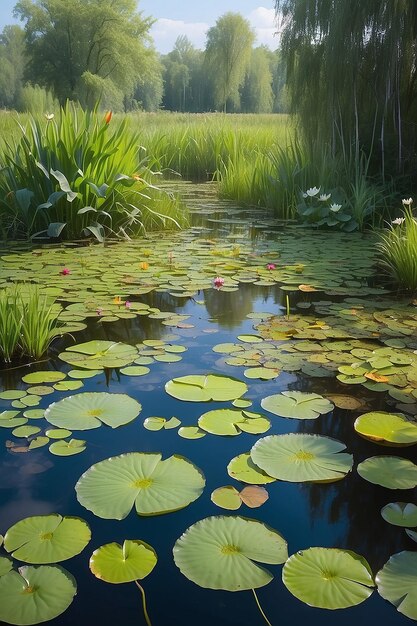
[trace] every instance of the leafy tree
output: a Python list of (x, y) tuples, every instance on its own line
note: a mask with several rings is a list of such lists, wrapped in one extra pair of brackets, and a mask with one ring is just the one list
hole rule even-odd
[(52, 88), (59, 100), (85, 98), (87, 92), (111, 90), (113, 99), (119, 91), (124, 96), (131, 96), (137, 84), (141, 83), (158, 67), (156, 53), (151, 46), (148, 32), (153, 20), (149, 18), (143, 18), (136, 11), (137, 0), (41, 0), (20, 0), (15, 7), (15, 14), (26, 22), (25, 32), (29, 62), (27, 70), (27, 77), (43, 86)]
[(272, 83), (273, 78), (271, 69), (270, 56), (270, 51), (264, 46), (256, 47), (252, 52), (249, 67), (245, 82), (241, 92), (242, 109), (244, 112), (263, 113), (268, 113), (272, 111), (273, 100)]
[(215, 25), (208, 30), (206, 49), (206, 62), (214, 87), (214, 96), (215, 106), (222, 109), (226, 112), (228, 104), (239, 109), (239, 89), (243, 84), (250, 60), (251, 49), (254, 39), (254, 34), (248, 21), (239, 14), (229, 12), (218, 19)]
[(19, 103), (20, 95), (23, 84), (23, 76), (24, 66), (26, 61), (25, 56), (24, 31), (17, 25), (8, 25), (3, 30), (0, 36), (0, 61), (1, 65), (0, 80), (0, 106), (8, 108), (17, 108)]
[(203, 53), (195, 48), (186, 36), (182, 35), (177, 38), (173, 50), (162, 58), (162, 62), (164, 66), (164, 95), (163, 102), (164, 108), (171, 110), (192, 111), (197, 111), (205, 108), (205, 104), (202, 97), (204, 90), (204, 81), (202, 74)]
[(417, 158), (417, 38), (417, 3), (412, 0), (275, 0), (276, 11), (282, 14), (284, 28), (282, 38), (283, 51), (288, 70), (292, 110), (299, 115), (304, 136), (310, 145), (315, 141), (327, 144), (335, 154), (350, 155), (357, 164), (362, 151), (373, 158), (374, 168), (384, 175), (415, 170)]

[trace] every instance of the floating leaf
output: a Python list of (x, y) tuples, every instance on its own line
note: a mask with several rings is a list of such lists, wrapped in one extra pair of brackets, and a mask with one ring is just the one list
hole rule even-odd
[(181, 420), (180, 420), (174, 416), (172, 417), (164, 423), (164, 429), (168, 430), (176, 428), (181, 425)]
[(228, 475), (240, 481), (251, 484), (268, 484), (276, 481), (276, 479), (268, 475), (256, 465), (252, 460), (249, 452), (238, 455), (229, 462), (227, 469)]
[(40, 428), (35, 426), (21, 425), (23, 426), (19, 426), (12, 431), (12, 435), (17, 436), (15, 437), (27, 438), (40, 432)]
[(48, 621), (58, 616), (66, 610), (71, 603), (76, 593), (76, 582), (70, 573), (60, 566), (26, 566), (19, 568), (19, 572), (11, 571), (0, 578), (0, 620), (12, 624), (24, 626)]
[(381, 514), (384, 520), (391, 524), (403, 527), (417, 527), (417, 506), (412, 503), (397, 502), (393, 503), (389, 503), (381, 509)]
[(212, 492), (211, 497), (212, 502), (218, 506), (225, 509), (230, 510), (236, 510), (240, 508), (242, 502), (238, 491), (235, 487), (231, 486), (224, 486), (216, 489)]
[(287, 559), (287, 544), (281, 535), (276, 531), (255, 520), (239, 517), (213, 516), (199, 521), (187, 529), (183, 535), (176, 541), (173, 551), (175, 563), (183, 575), (201, 587), (237, 591), (261, 587), (269, 583), (273, 577), (271, 573), (256, 563), (279, 564)]
[(78, 454), (82, 452), (86, 449), (86, 443), (84, 440), (72, 439), (69, 442), (62, 440), (55, 441), (50, 445), (49, 450), (51, 453), (57, 456), (70, 456)]
[(168, 394), (180, 400), (195, 402), (206, 402), (211, 400), (222, 401), (234, 400), (247, 392), (248, 388), (244, 382), (233, 378), (219, 375), (209, 374), (207, 375), (194, 375), (175, 378), (166, 383), (165, 389)]
[(260, 414), (237, 409), (218, 409), (204, 413), (198, 420), (198, 424), (200, 428), (212, 434), (219, 435), (238, 435), (242, 432), (248, 432), (254, 434), (258, 434), (266, 432), (271, 426), (270, 421), (264, 416)]
[(258, 440), (250, 451), (252, 461), (269, 475), (281, 480), (292, 482), (324, 482), (340, 480), (351, 470), (353, 459), (351, 455), (341, 452), (346, 446), (341, 442), (331, 438), (317, 435), (293, 433), (284, 435), (272, 435)]
[(357, 468), (358, 473), (361, 477), (370, 482), (391, 489), (410, 489), (417, 486), (417, 466), (407, 459), (394, 456), (375, 456), (367, 459), (359, 464)]
[(90, 569), (96, 577), (107, 582), (115, 584), (131, 582), (145, 578), (154, 568), (157, 562), (157, 555), (153, 548), (144, 542), (139, 540), (125, 540), (122, 546), (117, 543), (112, 543), (104, 545), (94, 551), (90, 559)]
[(17, 390), (8, 390), (0, 393), (0, 400), (17, 400), (22, 398), (27, 395), (27, 391)]
[(363, 407), (364, 403), (361, 399), (351, 396), (344, 394), (329, 394), (328, 398), (336, 407), (347, 410), (357, 410)]
[(248, 486), (243, 488), (239, 494), (240, 498), (244, 504), (250, 508), (257, 508), (264, 504), (268, 499), (269, 495), (266, 489), (262, 487), (256, 486)]
[(61, 428), (57, 428), (55, 429), (48, 429), (45, 434), (50, 438), (53, 439), (64, 439), (70, 436), (71, 436), (72, 432), (66, 429)]
[(274, 414), (282, 417), (302, 419), (316, 419), (319, 415), (327, 413), (333, 410), (334, 406), (331, 402), (322, 396), (314, 393), (308, 393), (293, 391), (287, 391), (280, 394), (271, 395), (261, 400), (261, 407)]
[(45, 436), (39, 436), (30, 441), (29, 446), (29, 450), (31, 450), (42, 447), (48, 444), (50, 440), (49, 437)]
[(99, 517), (107, 519), (124, 519), (130, 512), (134, 504), (139, 515), (154, 515), (171, 512), (183, 508), (198, 498), (202, 493), (205, 483), (203, 473), (187, 459), (174, 455), (163, 461), (161, 454), (134, 452), (107, 459), (94, 465), (82, 475), (76, 486), (77, 498), (82, 505)]
[(28, 409), (24, 411), (23, 416), (30, 419), (40, 419), (44, 418), (44, 409)]
[(250, 379), (271, 380), (278, 377), (280, 373), (278, 369), (274, 369), (262, 367), (254, 367), (256, 368), (251, 368), (244, 370), (244, 376)]
[[(9, 572), (12, 568), (13, 564), (12, 560), (7, 557), (1, 556), (0, 559), (0, 577), (4, 575)], [(2, 540), (1, 539), (0, 544), (1, 545), (2, 544)]]
[(63, 361), (79, 368), (91, 369), (95, 370), (99, 369), (110, 368), (123, 367), (133, 362), (138, 355), (137, 349), (127, 344), (117, 342), (105, 341), (92, 341), (83, 343), (68, 348), (63, 352), (59, 354), (59, 358)]
[(28, 374), (22, 377), (22, 381), (29, 384), (33, 384), (54, 383), (63, 380), (66, 376), (64, 372), (51, 371), (39, 371)]
[(85, 430), (97, 428), (104, 424), (112, 428), (116, 428), (132, 421), (138, 416), (141, 410), (141, 405), (134, 399), (125, 394), (118, 394), (103, 392), (87, 392), (67, 397), (49, 406), (45, 412), (45, 419), (54, 426), (71, 430)]
[(417, 620), (417, 552), (403, 551), (390, 557), (383, 567), (377, 574), (375, 579), (377, 584), (378, 592), (382, 598), (389, 601), (396, 607), (399, 612), (412, 619)]
[(207, 433), (199, 428), (198, 426), (190, 426), (186, 427), (182, 427), (178, 429), (178, 435), (185, 439), (199, 439), (205, 436), (206, 436)]
[(91, 532), (86, 522), (80, 518), (72, 517), (63, 517), (57, 514), (27, 517), (12, 526), (6, 533), (4, 539), (4, 547), (16, 559), (33, 564), (41, 564), (61, 562), (70, 558), (81, 552), (91, 539)]
[(327, 609), (339, 609), (357, 605), (366, 600), (373, 593), (374, 583), (372, 573), (369, 565), (365, 559), (354, 552), (333, 548), (312, 547), (306, 550), (300, 551), (290, 557), (284, 566), (282, 575), (284, 584), (291, 593), (300, 600), (310, 606)]
[(129, 376), (142, 376), (148, 374), (151, 370), (147, 367), (136, 365), (131, 365), (133, 366), (128, 366), (120, 369), (120, 373)]
[(66, 381), (60, 381), (53, 386), (56, 391), (74, 391), (84, 386), (83, 382), (80, 380), (70, 380)]
[(378, 443), (391, 445), (412, 445), (417, 443), (417, 423), (408, 419), (402, 414), (397, 414), (380, 411), (366, 413), (357, 418), (354, 424), (355, 431), (365, 438)]
[(96, 369), (98, 370), (70, 370), (67, 374), (70, 378), (81, 379), (86, 379), (91, 378), (97, 375), (102, 373), (102, 370)]

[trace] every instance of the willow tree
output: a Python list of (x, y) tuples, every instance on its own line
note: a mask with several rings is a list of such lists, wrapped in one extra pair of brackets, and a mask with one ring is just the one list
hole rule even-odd
[(412, 0), (275, 0), (276, 13), (282, 17), (282, 48), (287, 67), (287, 78), (291, 94), (292, 110), (298, 114), (305, 139), (311, 145), (317, 141), (331, 148), (332, 152), (354, 157), (357, 163), (362, 151), (372, 158), (375, 167), (384, 175), (411, 171), (417, 160), (417, 65), (417, 1)]
[(228, 103), (237, 108), (239, 107), (239, 89), (243, 84), (250, 60), (254, 34), (248, 21), (239, 14), (228, 12), (218, 19), (215, 25), (207, 31), (206, 61), (214, 86), (214, 96), (215, 106), (222, 109), (226, 112)]

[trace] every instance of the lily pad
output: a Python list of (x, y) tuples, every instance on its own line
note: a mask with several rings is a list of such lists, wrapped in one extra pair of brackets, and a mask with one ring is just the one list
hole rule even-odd
[(153, 416), (148, 418), (144, 419), (144, 424), (143, 424), (146, 429), (152, 431), (159, 431), (163, 429), (166, 422), (166, 418)]
[(40, 565), (42, 566), (26, 566), (19, 568), (19, 572), (11, 571), (0, 578), (0, 621), (23, 626), (49, 621), (63, 613), (71, 603), (76, 593), (76, 582), (70, 573), (60, 566)]
[(77, 498), (82, 505), (99, 517), (107, 519), (124, 519), (135, 505), (137, 513), (145, 516), (171, 512), (183, 508), (198, 498), (203, 491), (205, 480), (201, 470), (185, 458), (175, 455), (163, 461), (161, 454), (134, 452), (110, 458), (95, 464), (81, 476), (76, 486)]
[(17, 436), (15, 437), (27, 438), (40, 432), (41, 429), (39, 427), (26, 425), (21, 425), (23, 426), (19, 426), (12, 431), (12, 435)]
[(319, 415), (328, 413), (333, 410), (334, 406), (331, 402), (322, 396), (314, 393), (307, 393), (295, 391), (288, 391), (273, 395), (262, 399), (261, 404), (262, 408), (276, 415), (283, 417), (301, 419), (316, 419)]
[(417, 443), (417, 422), (407, 419), (405, 415), (385, 412), (381, 411), (372, 412), (366, 413), (357, 418), (354, 424), (355, 431), (365, 438), (380, 444), (403, 446), (412, 445)]
[(98, 369), (123, 367), (133, 362), (138, 355), (137, 349), (127, 344), (117, 342), (105, 341), (92, 341), (69, 347), (58, 356), (61, 360), (78, 368), (97, 370)]
[(49, 437), (45, 436), (38, 436), (30, 441), (29, 446), (29, 450), (31, 450), (39, 448), (44, 446), (48, 444), (50, 440)]
[(165, 389), (168, 394), (179, 400), (195, 402), (207, 402), (212, 400), (219, 401), (225, 401), (234, 400), (247, 392), (248, 388), (244, 382), (230, 377), (212, 374), (206, 375), (194, 375), (175, 378), (166, 383)]
[(0, 400), (18, 400), (26, 396), (27, 392), (26, 391), (18, 390), (8, 390), (0, 393)]
[(352, 455), (342, 452), (347, 447), (343, 443), (334, 439), (317, 435), (293, 433), (282, 435), (272, 435), (258, 440), (250, 451), (252, 461), (269, 475), (281, 480), (292, 482), (329, 482), (343, 479), (352, 467), (353, 459)]
[(122, 368), (121, 367), (120, 373), (124, 375), (131, 376), (142, 376), (148, 374), (151, 370), (147, 367), (142, 366), (138, 365), (132, 365)]
[(306, 550), (300, 551), (290, 557), (284, 566), (282, 575), (284, 584), (291, 593), (300, 600), (310, 606), (327, 609), (339, 609), (357, 605), (363, 602), (372, 594), (374, 587), (372, 572), (369, 565), (365, 559), (354, 552), (332, 548), (313, 547)]
[(274, 369), (263, 367), (255, 367), (244, 370), (244, 376), (250, 379), (271, 380), (278, 377), (281, 371)]
[(207, 433), (199, 428), (198, 426), (190, 426), (186, 427), (183, 427), (179, 428), (178, 433), (179, 436), (185, 439), (191, 439), (189, 440), (199, 439), (205, 436), (206, 436)]
[(41, 371), (33, 372), (22, 377), (22, 381), (29, 384), (33, 384), (54, 383), (65, 379), (66, 375), (65, 373), (56, 371), (48, 371)]
[(411, 619), (417, 620), (417, 552), (403, 551), (392, 556), (377, 574), (375, 579), (377, 584), (378, 592), (382, 598), (389, 601), (396, 607), (398, 611)]
[(61, 439), (62, 440), (55, 441), (50, 445), (49, 450), (51, 453), (57, 456), (70, 456), (78, 454), (82, 452), (86, 449), (86, 443), (84, 440), (72, 439), (70, 441), (66, 441)]
[(212, 492), (211, 497), (212, 502), (218, 506), (225, 509), (230, 510), (235, 510), (239, 509), (242, 503), (238, 490), (232, 486), (224, 486), (216, 489)]
[(204, 413), (198, 420), (199, 427), (207, 432), (217, 435), (228, 435), (233, 436), (238, 435), (242, 432), (248, 432), (254, 434), (258, 434), (266, 432), (271, 426), (270, 421), (263, 415), (245, 410), (233, 409), (218, 409)]
[(250, 453), (248, 452), (239, 455), (233, 458), (229, 463), (227, 467), (227, 471), (230, 477), (245, 483), (258, 485), (271, 483), (276, 481), (276, 479), (270, 476), (256, 465), (251, 458)]
[(116, 428), (132, 421), (138, 416), (141, 410), (141, 405), (134, 399), (125, 394), (118, 394), (103, 392), (86, 392), (70, 396), (50, 405), (45, 412), (45, 419), (54, 426), (71, 430), (85, 430), (97, 428), (104, 424), (112, 428)]
[(91, 539), (91, 532), (86, 522), (80, 518), (72, 517), (63, 517), (58, 514), (27, 517), (12, 526), (6, 533), (4, 539), (4, 548), (12, 554), (13, 558), (33, 564), (41, 564), (61, 562), (70, 558), (81, 552)]
[(90, 559), (90, 569), (96, 577), (107, 582), (115, 584), (131, 582), (145, 578), (154, 568), (157, 562), (157, 555), (153, 548), (144, 542), (139, 540), (125, 540), (122, 546), (117, 543), (112, 543), (104, 545), (95, 550)]
[(357, 468), (358, 473), (361, 477), (370, 482), (391, 489), (410, 489), (417, 486), (417, 465), (413, 464), (410, 460), (400, 457), (392, 456), (375, 456), (367, 459), (359, 464)]
[(82, 381), (80, 380), (67, 380), (63, 381), (60, 381), (54, 384), (53, 386), (56, 391), (74, 391), (83, 387), (84, 385)]
[(256, 563), (277, 564), (285, 562), (287, 555), (287, 545), (285, 539), (276, 531), (255, 520), (239, 517), (213, 516), (199, 521), (187, 529), (174, 545), (173, 553), (175, 563), (183, 575), (201, 587), (234, 591), (258, 588), (268, 584), (273, 578), (272, 574)]
[(391, 524), (403, 527), (417, 527), (417, 506), (412, 503), (397, 502), (393, 503), (389, 503), (381, 509), (381, 514), (384, 520)]
[(49, 429), (45, 431), (46, 436), (52, 439), (64, 439), (72, 435), (72, 431), (62, 428), (57, 428), (55, 429)]
[[(4, 575), (9, 572), (12, 568), (13, 564), (12, 560), (7, 557), (1, 556), (0, 559), (0, 577)], [(0, 542), (0, 546), (1, 544), (3, 542)]]

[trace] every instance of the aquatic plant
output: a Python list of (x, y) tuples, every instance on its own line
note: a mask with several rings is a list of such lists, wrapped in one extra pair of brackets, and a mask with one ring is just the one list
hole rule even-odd
[(142, 234), (148, 230), (179, 227), (188, 221), (185, 211), (174, 197), (151, 183), (150, 159), (142, 154), (138, 135), (128, 131), (126, 119), (116, 125), (111, 125), (107, 115), (104, 120), (95, 112), (85, 111), (67, 102), (57, 119), (45, 120), (28, 117), (27, 127), (20, 123), (21, 137), (5, 145), (3, 158), (5, 163), (0, 176), (1, 229), (8, 238), (31, 237), (78, 239), (83, 236), (93, 237), (102, 242), (106, 236), (125, 238)]
[(403, 201), (403, 216), (394, 220), (385, 231), (381, 233), (377, 246), (379, 251), (380, 265), (387, 273), (399, 286), (412, 291), (417, 290), (417, 221), (413, 214), (412, 205), (412, 198)]

